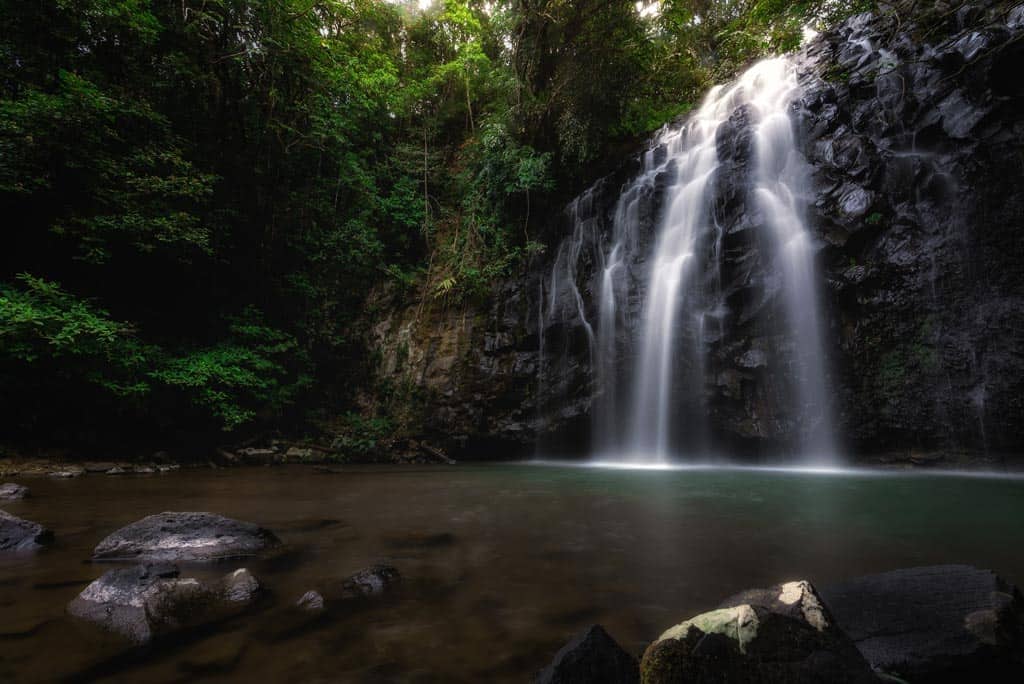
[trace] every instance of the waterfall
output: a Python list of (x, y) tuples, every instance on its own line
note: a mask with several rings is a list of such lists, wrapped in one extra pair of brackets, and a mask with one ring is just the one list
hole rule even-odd
[(798, 409), (809, 425), (801, 447), (805, 459), (821, 463), (832, 461), (835, 456), (819, 319), (818, 282), (814, 267), (814, 246), (804, 220), (805, 204), (804, 195), (808, 186), (806, 163), (797, 149), (792, 124), (786, 109), (799, 92), (795, 69), (785, 60), (777, 59), (761, 63), (751, 71), (760, 68), (764, 70), (764, 79), (769, 85), (753, 100), (759, 119), (754, 133), (755, 195), (770, 232), (770, 240), (783, 280), (786, 313), (799, 363), (796, 380)]
[(833, 451), (819, 316), (813, 242), (804, 221), (807, 186), (806, 163), (798, 150), (788, 109), (799, 93), (796, 70), (787, 58), (760, 61), (729, 86), (713, 88), (683, 124), (662, 129), (642, 158), (638, 174), (624, 185), (612, 210), (605, 215), (593, 205), (593, 188), (568, 208), (573, 233), (559, 246), (547, 293), (547, 324), (573, 325), (584, 329), (590, 366), (593, 450), (598, 459), (659, 463), (678, 457), (702, 460), (714, 446), (707, 402), (709, 346), (723, 339), (732, 320), (722, 289), (723, 229), (716, 221), (713, 203), (720, 179), (723, 126), (739, 112), (748, 118), (752, 162), (744, 192), (761, 217), (759, 243), (780, 280), (785, 320), (775, 326), (787, 330), (794, 363), (771, 371), (787, 373), (793, 411), (804, 429), (797, 448), (801, 455), (820, 462)]

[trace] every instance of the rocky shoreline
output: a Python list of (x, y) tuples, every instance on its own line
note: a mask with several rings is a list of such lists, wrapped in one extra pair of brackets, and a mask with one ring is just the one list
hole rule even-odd
[[(808, 580), (795, 580), (766, 588), (745, 590), (721, 602), (716, 609), (685, 619), (650, 642), (638, 658), (624, 650), (600, 625), (591, 625), (573, 637), (535, 677), (536, 684), (634, 684), (832, 682), (940, 682), (979, 678), (989, 681), (1014, 681), (1024, 676), (1024, 599), (1019, 590), (993, 572), (966, 565), (942, 565), (910, 568), (859, 577), (818, 588)], [(343, 610), (393, 591), (403, 579), (398, 568), (381, 563), (306, 591), (283, 607), (271, 608), (262, 599), (271, 589), (241, 563), (251, 559), (271, 557), (281, 551), (281, 541), (270, 529), (206, 512), (164, 512), (148, 516), (111, 533), (97, 544), (91, 562), (113, 562), (118, 565), (93, 581), (66, 605), (67, 615), (121, 638), (125, 654), (141, 646), (158, 645), (171, 636), (211, 629), (255, 611), (277, 610), (276, 625), (286, 633), (300, 633), (332, 610)], [(0, 511), (0, 553), (34, 553), (54, 540), (53, 532)], [(215, 580), (192, 574), (197, 564), (229, 569)]]
[[(86, 475), (104, 475), (115, 476), (164, 474), (184, 468), (225, 468), (303, 465), (330, 471), (349, 465), (421, 465), (434, 464), (453, 465), (458, 462), (442, 450), (431, 446), (427, 443), (410, 440), (416, 446), (395, 451), (391, 459), (358, 460), (347, 458), (320, 445), (269, 445), (265, 447), (213, 448), (198, 457), (194, 454), (179, 456), (164, 451), (156, 452), (148, 458), (105, 460), (81, 459), (65, 455), (52, 457), (0, 456), (0, 478), (37, 477), (74, 478)], [(912, 472), (947, 471), (1009, 473), (1024, 473), (1024, 458), (1018, 455), (979, 454), (960, 451), (895, 450), (860, 456), (843, 463), (843, 467)], [(755, 462), (737, 461), (737, 466), (786, 466), (786, 461), (769, 460)], [(535, 456), (529, 454), (507, 459), (511, 461), (527, 461)], [(462, 459), (463, 463), (484, 462), (489, 460)]]
[[(324, 579), (324, 586), (309, 590), (282, 608), (272, 608), (264, 600), (272, 590), (242, 563), (258, 560), (268, 561), (288, 552), (274, 532), (254, 524), (207, 512), (165, 512), (151, 515), (110, 533), (96, 545), (89, 562), (116, 565), (93, 581), (67, 603), (65, 612), (75, 620), (116, 636), (122, 644), (114, 655), (73, 676), (77, 680), (116, 670), (119, 663), (142, 654), (155, 655), (153, 650), (173, 638), (186, 640), (254, 612), (276, 609), (280, 613), (275, 621), (283, 632), (298, 630), (335, 610), (346, 610), (393, 591), (402, 580), (398, 569), (386, 563), (377, 563), (348, 576)], [(0, 510), (0, 558), (34, 554), (59, 541), (62, 530), (55, 532)], [(206, 567), (229, 571), (212, 580)], [(21, 499), (31, 495), (26, 487), (18, 490)]]
[(609, 684), (760, 683), (1018, 681), (1024, 676), (1024, 601), (1019, 590), (992, 572), (964, 564), (910, 568), (860, 577), (818, 589), (804, 579), (761, 589), (748, 590), (724, 600), (717, 609), (689, 618), (665, 631), (646, 648), (639, 661), (619, 646), (600, 625), (592, 625), (575, 636), (536, 677), (535, 684)]
[(62, 478), (73, 478), (85, 475), (150, 475), (170, 472), (183, 468), (226, 468), (251, 466), (306, 465), (317, 467), (354, 464), (442, 464), (449, 465), (457, 463), (443, 451), (425, 442), (405, 440), (403, 444), (396, 447), (387, 459), (355, 459), (324, 445), (295, 442), (269, 443), (265, 446), (226, 447), (222, 446), (179, 454), (158, 450), (147, 457), (107, 459), (80, 458), (67, 451), (38, 450), (47, 453), (58, 453), (45, 456), (0, 455), (0, 477), (31, 477), (48, 476)]

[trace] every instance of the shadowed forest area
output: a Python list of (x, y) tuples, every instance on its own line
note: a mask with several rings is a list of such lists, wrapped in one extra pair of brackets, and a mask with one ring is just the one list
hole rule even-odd
[(0, 377), (6, 440), (13, 444), (96, 448), (115, 434), (119, 444), (202, 444), (277, 429), (301, 435), (341, 421), (356, 439), (374, 439), (390, 429), (386, 418), (360, 415), (356, 396), (372, 389), (375, 356), (365, 340), (367, 293), (384, 284), (425, 307), (471, 307), (489, 298), (493, 285), (551, 246), (544, 231), (566, 201), (606, 171), (653, 130), (695, 106), (709, 85), (727, 80), (757, 57), (795, 47), (806, 29), (825, 26), (870, 4), (779, 0), (674, 0), (650, 5), (608, 0), (393, 3), (368, 0), (39, 0), (2, 0), (0, 18), (0, 202), (9, 232), (0, 262)]

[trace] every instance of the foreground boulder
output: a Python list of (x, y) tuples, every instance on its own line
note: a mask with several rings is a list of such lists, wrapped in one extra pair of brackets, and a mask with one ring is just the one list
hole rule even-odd
[(640, 675), (636, 659), (630, 655), (599, 625), (592, 625), (574, 636), (555, 656), (551, 664), (539, 673), (535, 680), (535, 684), (634, 684), (639, 682)]
[(822, 592), (838, 624), (852, 639), (869, 663), (877, 670), (911, 682), (936, 681), (1024, 681), (1024, 602), (1019, 591), (992, 572), (965, 565), (943, 565), (904, 569), (862, 577), (826, 587)]
[(869, 666), (853, 644), (839, 629), (812, 585), (804, 580), (744, 592), (725, 601), (721, 608), (696, 616), (666, 631), (645, 651), (641, 665), (641, 679), (646, 684), (674, 684), (708, 682), (753, 683), (870, 682), (876, 680)]
[(5, 483), (0, 486), (0, 500), (6, 500), (8, 501), (24, 499), (29, 494), (29, 490), (27, 487), (13, 483)]
[(252, 556), (281, 543), (272, 532), (254, 524), (204, 512), (165, 512), (149, 516), (116, 531), (101, 541), (94, 551), (93, 560), (167, 562), (209, 561)]
[(52, 533), (41, 525), (30, 521), (24, 520), (0, 510), (0, 551), (18, 551), (33, 550), (52, 540)]
[(157, 637), (232, 616), (252, 602), (256, 597), (258, 582), (244, 569), (230, 573), (217, 584), (206, 583), (194, 578), (180, 577), (179, 569), (174, 565), (162, 563), (141, 565), (109, 571), (86, 587), (67, 607), (69, 614), (89, 621), (139, 644), (146, 643)]

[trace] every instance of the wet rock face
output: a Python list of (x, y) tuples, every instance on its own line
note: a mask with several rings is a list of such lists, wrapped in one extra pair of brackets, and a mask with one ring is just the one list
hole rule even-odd
[(816, 191), (810, 218), (821, 238), (823, 275), (829, 286), (824, 300), (829, 315), (841, 431), (860, 449), (876, 450), (883, 446), (963, 448), (977, 453), (1015, 451), (1024, 440), (1021, 398), (1024, 387), (1024, 359), (1019, 354), (1024, 328), (1024, 278), (1020, 278), (1019, 255), (1024, 253), (1024, 200), (1020, 191), (1024, 158), (1024, 104), (1018, 66), (1024, 62), (1023, 29), (1001, 3), (977, 2), (954, 14), (924, 11), (900, 28), (889, 18), (857, 17), (824, 36), (809, 51), (803, 98), (795, 106)]
[(1024, 603), (1018, 590), (990, 571), (963, 565), (947, 565), (905, 569), (867, 576), (825, 587), (822, 592), (838, 624), (853, 640), (861, 652), (876, 670), (910, 681), (1021, 681), (1024, 677)]
[(871, 682), (876, 680), (867, 663), (850, 640), (836, 626), (828, 610), (811, 584), (804, 580), (762, 589), (749, 590), (725, 601), (719, 609), (696, 616), (666, 631), (646, 650), (641, 663), (641, 681), (647, 684), (682, 684), (686, 682)]
[[(939, 12), (933, 3), (918, 3), (914, 13), (857, 16), (816, 39), (798, 58), (803, 94), (790, 110), (811, 181), (807, 224), (816, 237), (823, 327), (836, 431), (855, 455), (924, 449), (980, 455), (1019, 451), (1024, 437), (1024, 282), (1018, 262), (1023, 251), (1024, 87), (1019, 71), (1024, 59), (1024, 7), (981, 0), (953, 12)], [(422, 307), (395, 311), (376, 326), (373, 345), (383, 351), (382, 377), (426, 389), (422, 420), (430, 437), (462, 459), (529, 454), (538, 442), (547, 453), (587, 452), (595, 377), (584, 319), (596, 322), (602, 249), (610, 242), (616, 201), (640, 164), (635, 158), (596, 184), (546, 229), (547, 251), (523, 274), (497, 284), (486, 307), (423, 312)], [(703, 391), (714, 442), (737, 453), (776, 453), (798, 442), (802, 427), (788, 397), (795, 374), (794, 350), (784, 323), (783, 284), (761, 242), (766, 222), (751, 199), (752, 116), (739, 108), (719, 130), (715, 142), (721, 160), (711, 205), (722, 234), (720, 269), (727, 319), (722, 332), (708, 339), (706, 385), (680, 391)], [(637, 203), (640, 242), (653, 240), (668, 178), (657, 179)], [(621, 315), (638, 323), (645, 290), (643, 263), (627, 264), (635, 290)], [(622, 372), (629, 374), (632, 340), (616, 340)], [(552, 268), (566, 256), (565, 242), (574, 242), (571, 270)], [(551, 282), (554, 270), (571, 274), (574, 288)], [(585, 235), (566, 238), (582, 222)], [(709, 244), (703, 258), (714, 258)]]
[(535, 438), (537, 414), (534, 405), (537, 369), (536, 304), (525, 279), (496, 284), (491, 302), (481, 310), (470, 307), (444, 307), (435, 302), (407, 306), (400, 293), (381, 291), (374, 294), (370, 306), (388, 311), (376, 321), (370, 333), (370, 348), (380, 350), (382, 358), (377, 370), (378, 377), (398, 388), (415, 387), (415, 395), (407, 398), (405, 409), (422, 429), (421, 436), (457, 458), (499, 459), (523, 453)]
[(273, 533), (256, 525), (209, 513), (195, 512), (165, 512), (144, 518), (113, 533), (98, 544), (94, 551), (93, 559), (108, 561), (122, 560), (155, 562), (212, 561), (256, 555), (281, 543)]
[(17, 517), (0, 510), (0, 552), (7, 551), (30, 551), (36, 549), (52, 540), (52, 533), (41, 525)]
[(141, 565), (109, 571), (86, 587), (80, 595), (68, 604), (68, 611), (71, 615), (94, 623), (135, 643), (146, 643), (160, 636), (228, 617), (242, 609), (255, 598), (260, 584), (246, 569), (240, 569), (224, 577), (218, 587), (193, 578), (181, 578), (177, 566), (165, 563)]

